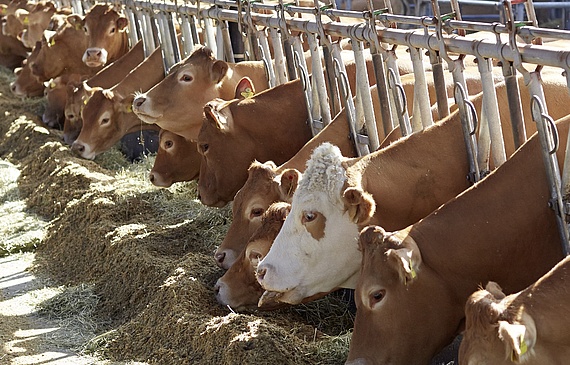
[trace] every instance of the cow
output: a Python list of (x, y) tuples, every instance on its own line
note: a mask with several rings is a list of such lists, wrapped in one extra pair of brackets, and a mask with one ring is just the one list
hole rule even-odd
[(87, 38), (82, 29), (77, 29), (72, 23), (68, 23), (55, 33), (46, 31), (42, 39), (42, 46), (36, 58), (30, 65), (33, 74), (37, 77), (39, 81), (44, 82), (65, 74), (94, 75), (99, 69), (92, 68), (88, 67), (81, 62), (81, 56), (87, 44)]
[(459, 364), (505, 364), (522, 363), (531, 365), (552, 364), (563, 364), (570, 358), (569, 301), (570, 257), (566, 257), (551, 270), (537, 281), (520, 292), (506, 296), (498, 284), (490, 281), (485, 288), (472, 294), (465, 305), (465, 329), (459, 351)]
[(122, 16), (113, 5), (105, 4), (97, 4), (89, 9), (84, 18), (75, 14), (69, 16), (68, 21), (78, 29), (82, 30), (87, 38), (87, 46), (80, 50), (83, 54), (81, 59), (87, 66), (95, 68), (101, 67), (118, 59), (129, 51), (129, 44), (127, 30), (128, 21), (126, 17)]
[[(490, 281), (500, 283), (506, 293), (514, 293), (525, 288), (547, 272), (564, 257), (555, 213), (549, 206), (550, 193), (538, 134), (534, 134), (510, 159), (485, 178), (417, 223), (397, 232), (387, 232), (379, 226), (370, 225), (361, 232), (358, 246), (362, 256), (361, 268), (355, 294), (357, 312), (347, 365), (386, 364), (426, 364), (433, 355), (450, 342), (460, 333), (465, 323), (465, 304), (469, 296), (483, 283)], [(559, 161), (563, 161), (570, 116), (557, 123), (560, 145), (557, 155)]]
[(29, 49), (22, 44), (17, 38), (0, 34), (0, 65), (8, 68), (12, 70), (16, 68), (21, 66), (23, 61), (27, 58)]
[(42, 122), (49, 127), (54, 128), (61, 128), (64, 124), (64, 114), (67, 97), (68, 83), (76, 84), (80, 83), (82, 79), (82, 75), (76, 74), (66, 74), (53, 79), (49, 83), (45, 93), (47, 101), (46, 107), (42, 115)]
[(80, 134), (72, 145), (72, 150), (76, 152), (82, 157), (88, 159), (93, 159), (96, 155), (109, 149), (127, 133), (144, 129), (160, 129), (155, 125), (149, 125), (142, 123), (132, 111), (131, 107), (135, 92), (147, 90), (161, 80), (164, 76), (161, 51), (159, 46), (153, 53), (116, 85), (109, 89), (95, 88), (81, 113), (83, 124)]
[(196, 180), (199, 177), (201, 156), (198, 151), (196, 143), (188, 140), (183, 137), (169, 131), (161, 129), (159, 136), (159, 145), (156, 158), (153, 166), (149, 174), (149, 179), (155, 186), (164, 187), (169, 187), (176, 182)]
[[(231, 266), (237, 255), (243, 248), (247, 240), (259, 225), (260, 218), (266, 208), (274, 202), (289, 199), (289, 195), (284, 195), (280, 192), (279, 183), (283, 179), (279, 175), (287, 169), (293, 168), (302, 172), (312, 150), (321, 143), (328, 141), (338, 146), (345, 157), (356, 157), (357, 153), (353, 143), (349, 137), (350, 133), (346, 114), (343, 110), (327, 127), (308, 143), (290, 160), (278, 167), (272, 162), (264, 164), (256, 163), (252, 164), (247, 179), (242, 188), (236, 193), (232, 207), (232, 222), (224, 239), (215, 253), (214, 257), (217, 264), (223, 268), (227, 269)], [(413, 75), (403, 75), (402, 84), (407, 97), (408, 107), (410, 111), (413, 104), (413, 89), (415, 82)], [(380, 147), (386, 146), (401, 136), (400, 129), (396, 129), (385, 138), (380, 127), (378, 131), (380, 141), (384, 138)], [(470, 92), (480, 92), (481, 88), (472, 73), (468, 73), (466, 79)], [(376, 86), (371, 86), (371, 92), (374, 110), (378, 120), (380, 110)], [(432, 83), (430, 83), (429, 94), (431, 100), (435, 100), (435, 90)], [(448, 93), (451, 92), (452, 83), (448, 82)], [(434, 119), (436, 119), (434, 108)]]
[(155, 123), (161, 127), (192, 141), (196, 141), (202, 124), (204, 106), (207, 102), (216, 98), (227, 100), (233, 99), (238, 82), (245, 76), (250, 77), (257, 91), (268, 89), (268, 82), (263, 62), (259, 61), (246, 61), (235, 64), (215, 59), (210, 49), (203, 46), (197, 46), (187, 58), (173, 66), (164, 80), (146, 92), (137, 96), (133, 102), (133, 110), (141, 120), (147, 123)]
[[(21, 40), (23, 44), (29, 47), (33, 46), (37, 42), (41, 40), (44, 30), (58, 31), (60, 25), (62, 25), (61, 20), (63, 17), (71, 14), (68, 8), (56, 9), (55, 5), (50, 1), (40, 1), (33, 8), (28, 15), (25, 23), (27, 23), (21, 35)], [(52, 19), (55, 14), (60, 14), (56, 18)]]
[(45, 87), (43, 83), (39, 82), (35, 76), (33, 76), (29, 63), (33, 61), (37, 56), (41, 47), (41, 42), (37, 42), (31, 53), (26, 60), (24, 60), (21, 67), (15, 69), (14, 71), (16, 78), (13, 82), (10, 83), (10, 89), (14, 95), (22, 97), (34, 97), (43, 96)]
[[(388, 230), (402, 229), (427, 215), (436, 208), (467, 188), (468, 163), (458, 112), (456, 111), (441, 122), (419, 133), (415, 133), (383, 149), (361, 158), (349, 159), (343, 158), (338, 151), (330, 147), (317, 154), (318, 158), (312, 162), (318, 168), (313, 171), (294, 193), (292, 204), (292, 211), (270, 251), (258, 266), (260, 282), (267, 290), (284, 293), (282, 300), (294, 302), (318, 292), (330, 291), (337, 287), (355, 288), (360, 262), (360, 254), (355, 246), (346, 246), (345, 241), (357, 239), (359, 230), (366, 224), (377, 224)], [(559, 80), (549, 80), (544, 78), (544, 89), (552, 117), (559, 118), (567, 115), (570, 97)], [(318, 223), (325, 229), (312, 236), (304, 225), (303, 212), (310, 212), (309, 217), (319, 216)], [(514, 152), (514, 143), (509, 124), (502, 123), (506, 151), (508, 156)], [(530, 116), (530, 108), (524, 108), (523, 113), (527, 135), (531, 135), (537, 129)], [(496, 86), (500, 106), (506, 105), (506, 88), (503, 83)], [(342, 257), (335, 252), (345, 249), (344, 265), (331, 265), (329, 261)], [(304, 255), (304, 259), (291, 263), (291, 258), (307, 250), (308, 246), (312, 248), (311, 253)], [(500, 111), (501, 120), (509, 120), (508, 109), (503, 107)], [(521, 100), (530, 100), (527, 88), (521, 88)], [(482, 97), (473, 98), (476, 110), (480, 110)], [(332, 173), (324, 175), (322, 166), (333, 169), (338, 175)], [(300, 181), (300, 172), (289, 170), (295, 180)], [(315, 178), (323, 184), (311, 183)], [(405, 156), (400, 154), (410, 148)]]
[(24, 29), (24, 19), (28, 18), (29, 12), (24, 9), (17, 9), (13, 14), (9, 14), (5, 16), (2, 22), (2, 32), (4, 35), (13, 37), (19, 39)]
[(64, 137), (64, 141), (70, 145), (74, 142), (81, 130), (82, 125), (81, 110), (86, 103), (90, 96), (91, 87), (100, 87), (106, 89), (110, 88), (117, 84), (117, 80), (121, 80), (145, 59), (143, 45), (142, 41), (139, 41), (128, 53), (116, 61), (108, 65), (92, 77), (85, 81), (90, 91), (83, 87), (83, 83), (78, 84), (68, 83), (67, 98), (65, 106)]
[[(202, 203), (209, 206), (222, 207), (232, 200), (235, 194), (247, 179), (247, 169), (254, 159), (271, 160), (282, 163), (292, 157), (311, 137), (311, 128), (308, 123), (308, 113), (300, 80), (294, 80), (257, 94), (249, 98), (226, 101), (219, 99), (208, 102), (204, 108), (205, 117), (197, 140), (198, 150), (202, 156), (198, 184), (198, 195)], [(249, 79), (244, 78), (236, 88), (236, 95), (240, 95), (243, 90), (252, 89)]]
[(235, 263), (216, 283), (214, 289), (217, 301), (224, 306), (229, 306), (233, 309), (238, 311), (246, 309), (257, 308), (258, 302), (264, 291), (257, 281), (255, 274), (256, 267), (260, 259), (266, 255), (273, 241), (281, 228), (286, 217), (290, 209), (290, 204), (283, 202), (278, 202), (271, 205), (260, 218), (261, 224), (249, 239), (246, 246)]

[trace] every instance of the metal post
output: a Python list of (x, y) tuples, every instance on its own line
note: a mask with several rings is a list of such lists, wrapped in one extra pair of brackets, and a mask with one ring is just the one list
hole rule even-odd
[(264, 61), (267, 73), (269, 86), (271, 88), (277, 86), (275, 73), (272, 61), (271, 56), (270, 50), (267, 38), (266, 31), (264, 30), (258, 30), (258, 37), (260, 46), (260, 50), (261, 58)]
[(306, 36), (311, 55), (312, 73), (313, 78), (318, 97), (323, 125), (326, 126), (331, 122), (332, 118), (328, 103), (328, 100), (323, 70), (321, 60), (321, 56), (315, 34), (307, 33)]
[(288, 80), (287, 75), (286, 60), (283, 51), (282, 44), (280, 36), (278, 32), (275, 28), (270, 28), (269, 31), (270, 37), (272, 41), (273, 46), (276, 80), (277, 85), (283, 84)]
[(433, 124), (433, 121), (431, 113), (431, 108), (425, 72), (420, 49), (414, 47), (410, 45), (409, 49), (412, 62), (415, 80), (414, 91), (414, 98), (412, 115), (413, 119), (412, 128), (414, 132), (420, 130)]
[(467, 99), (467, 94), (460, 83), (456, 83), (454, 90), (455, 101), (458, 106), (460, 117), (462, 124), (464, 138), (469, 166), (469, 172), (467, 179), (473, 184), (480, 180), (481, 175), (477, 159), (477, 143), (476, 139), (477, 121), (477, 115), (474, 105)]

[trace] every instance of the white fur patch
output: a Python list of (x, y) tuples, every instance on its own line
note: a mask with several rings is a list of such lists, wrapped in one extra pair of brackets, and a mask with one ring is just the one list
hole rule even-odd
[(309, 193), (318, 191), (327, 193), (335, 201), (340, 198), (339, 192), (341, 188), (346, 180), (346, 170), (341, 166), (342, 159), (342, 155), (339, 148), (329, 143), (323, 143), (314, 150), (306, 165), (306, 169), (301, 178), (297, 191), (301, 194)]

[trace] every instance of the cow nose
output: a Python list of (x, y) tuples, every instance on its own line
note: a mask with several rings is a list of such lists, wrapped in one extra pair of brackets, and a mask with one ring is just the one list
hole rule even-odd
[(87, 55), (90, 57), (97, 56), (97, 57), (101, 56), (102, 53), (100, 49), (96, 49), (98, 50), (87, 50)]
[(154, 173), (151, 172), (149, 175), (149, 179), (151, 183), (154, 183), (155, 179), (155, 177)]
[(14, 94), (16, 91), (16, 86), (15, 82), (11, 82), (13, 83), (10, 83), (10, 89)]
[(85, 146), (82, 144), (75, 141), (72, 145), (72, 150), (80, 154), (84, 152), (85, 150)]
[(224, 252), (219, 252), (214, 255), (214, 257), (218, 266), (223, 267), (224, 259), (225, 261), (226, 253)]
[(260, 265), (256, 271), (256, 275), (259, 283), (260, 282), (263, 281), (264, 277), (267, 272), (267, 268), (261, 266)]
[(146, 97), (142, 96), (138, 96), (138, 97), (134, 99), (133, 104), (136, 108), (140, 108), (145, 101), (146, 101)]
[(218, 282), (215, 284), (214, 288), (214, 292), (216, 296), (218, 296), (220, 291), (221, 285), (218, 280)]

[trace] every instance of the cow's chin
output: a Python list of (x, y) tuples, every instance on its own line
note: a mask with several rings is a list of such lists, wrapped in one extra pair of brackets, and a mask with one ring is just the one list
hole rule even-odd
[(105, 64), (104, 62), (91, 60), (88, 60), (84, 62), (89, 67), (90, 67), (94, 68), (104, 66)]
[(140, 112), (141, 111), (134, 111), (138, 118), (145, 123), (150, 124), (155, 124), (161, 119), (162, 115), (159, 115), (155, 116)]

